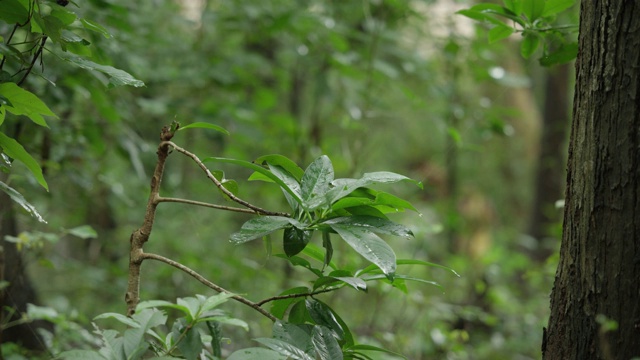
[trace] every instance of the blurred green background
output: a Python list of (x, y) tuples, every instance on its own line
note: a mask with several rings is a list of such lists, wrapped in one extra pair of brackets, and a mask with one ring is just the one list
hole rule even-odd
[[(562, 186), (539, 192), (550, 183), (564, 184), (565, 130), (568, 124), (571, 70), (566, 66), (543, 68), (519, 55), (517, 34), (507, 41), (488, 44), (484, 27), (454, 13), (472, 4), (463, 1), (331, 0), (174, 0), (89, 0), (72, 10), (105, 26), (114, 38), (89, 33), (93, 61), (124, 69), (146, 83), (145, 88), (106, 88), (103, 75), (74, 68), (56, 58), (55, 52), (45, 52), (41, 77), (31, 76), (28, 84), (59, 116), (47, 130), (10, 118), (5, 124), (31, 153), (40, 155), (51, 191), (46, 194), (25, 171), (14, 169), (10, 183), (34, 204), (49, 223), (41, 224), (22, 212), (18, 217), (18, 229), (45, 240), (21, 251), (40, 301), (90, 329), (91, 318), (106, 311), (125, 313), (129, 236), (142, 223), (161, 127), (176, 119), (184, 124), (199, 121), (214, 123), (231, 131), (229, 136), (207, 130), (182, 132), (173, 140), (201, 157), (220, 156), (251, 160), (266, 154), (283, 154), (304, 167), (322, 153), (331, 157), (338, 177), (356, 177), (365, 172), (385, 170), (404, 174), (425, 184), (424, 190), (401, 183), (384, 188), (411, 201), (422, 214), (398, 213), (392, 220), (408, 225), (416, 235), (415, 240), (388, 240), (400, 258), (412, 258), (443, 264), (458, 271), (460, 279), (440, 268), (408, 268), (410, 274), (440, 283), (444, 289), (410, 282), (406, 293), (388, 285), (378, 285), (365, 294), (348, 289), (318, 297), (331, 304), (363, 342), (381, 345), (413, 359), (538, 359), (557, 259), (562, 209), (554, 206), (563, 196)], [(308, 281), (307, 274), (268, 254), (260, 241), (234, 247), (227, 239), (249, 216), (177, 204), (161, 204), (147, 251), (163, 254), (192, 268), (224, 287), (257, 301)], [(192, 162), (172, 154), (167, 165), (161, 194), (224, 204), (225, 200)], [(191, 278), (161, 263), (143, 264), (142, 299), (165, 299), (213, 293)], [(235, 167), (220, 167), (241, 186), (239, 196), (267, 209), (287, 211), (279, 190), (274, 185), (245, 181), (251, 173)], [(250, 323), (250, 333), (230, 328), (228, 350), (251, 345), (251, 338), (269, 334), (270, 323), (250, 309), (228, 302), (224, 308)], [(366, 260), (339, 244), (334, 261), (354, 270), (367, 265)], [(80, 239), (62, 230), (90, 224), (98, 238)], [(560, 133), (552, 142), (543, 136), (551, 123)], [(1, 35), (10, 29), (2, 22)], [(274, 253), (282, 251), (275, 240)]]

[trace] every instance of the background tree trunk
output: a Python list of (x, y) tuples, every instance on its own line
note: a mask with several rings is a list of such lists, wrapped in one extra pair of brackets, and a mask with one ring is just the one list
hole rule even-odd
[[(581, 5), (579, 51), (576, 65), (577, 75), (572, 131), (570, 145), (563, 235), (559, 265), (551, 298), (551, 314), (548, 330), (543, 337), (543, 359), (630, 359), (640, 354), (640, 122), (640, 4), (631, 0), (609, 0), (605, 1), (583, 1)], [(608, 326), (611, 319), (617, 323), (617, 328)]]

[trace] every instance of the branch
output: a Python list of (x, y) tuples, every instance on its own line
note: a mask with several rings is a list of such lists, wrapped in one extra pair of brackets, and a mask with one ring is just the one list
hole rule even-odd
[(189, 157), (204, 171), (206, 175), (224, 194), (237, 203), (242, 205), (252, 210), (254, 214), (264, 215), (279, 216), (290, 217), (289, 213), (275, 212), (269, 211), (253, 205), (248, 202), (237, 197), (223, 186), (221, 182), (213, 176), (209, 170), (196, 155), (178, 146), (174, 143), (170, 141), (166, 141), (160, 144), (170, 146), (180, 153), (181, 153)]
[[(149, 253), (140, 254), (142, 259), (151, 259), (166, 263), (190, 275), (208, 287), (220, 293), (232, 294), (233, 293), (213, 283), (195, 271), (180, 263), (160, 255)], [(276, 318), (268, 312), (259, 306), (265, 302), (257, 303), (253, 302), (239, 295), (233, 295), (231, 298), (250, 307), (259, 312), (275, 323)]]
[(144, 218), (143, 225), (132, 233), (130, 239), (130, 255), (129, 268), (128, 287), (125, 296), (125, 301), (127, 305), (127, 315), (132, 316), (139, 301), (140, 271), (141, 265), (144, 257), (143, 246), (148, 240), (151, 233), (155, 217), (155, 211), (158, 204), (160, 186), (167, 157), (170, 149), (168, 141), (173, 137), (174, 133), (167, 125), (162, 130), (160, 138), (162, 142), (160, 144), (157, 151), (158, 160), (151, 179), (151, 189)]
[(40, 45), (33, 58), (28, 68), (27, 68), (25, 73), (21, 79), (17, 84), (18, 85), (22, 85), (22, 84), (26, 79), (32, 70), (38, 58), (42, 52), (43, 49), (47, 40), (47, 36), (43, 35)]
[(253, 214), (257, 213), (253, 210), (241, 208), (231, 207), (220, 205), (203, 202), (192, 200), (177, 198), (158, 197), (157, 201), (158, 203), (163, 202), (168, 202), (181, 203), (212, 208), (229, 211)]
[(319, 294), (330, 292), (339, 289), (336, 287), (332, 287), (334, 288), (329, 288), (317, 291), (306, 293), (292, 294), (276, 296), (268, 298), (265, 299), (255, 303), (256, 305), (261, 306), (267, 303), (272, 301), (286, 299), (302, 297), (307, 297)]

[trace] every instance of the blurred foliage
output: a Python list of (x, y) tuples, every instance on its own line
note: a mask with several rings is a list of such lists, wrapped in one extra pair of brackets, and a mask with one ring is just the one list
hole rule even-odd
[[(324, 153), (331, 158), (337, 175), (359, 178), (364, 169), (396, 171), (425, 182), (425, 189), (396, 189), (424, 215), (402, 214), (402, 223), (408, 224), (416, 239), (391, 243), (398, 256), (445, 264), (462, 275), (458, 280), (446, 270), (409, 266), (407, 275), (443, 283), (444, 290), (416, 284), (407, 285), (405, 295), (388, 285), (373, 286), (365, 297), (352, 290), (318, 297), (331, 304), (362, 342), (400, 352), (412, 359), (460, 359), (539, 358), (542, 330), (548, 315), (548, 298), (557, 259), (541, 264), (527, 257), (533, 241), (523, 232), (531, 196), (536, 130), (535, 69), (520, 59), (508, 40), (486, 44), (486, 31), (454, 13), (471, 5), (432, 1), (365, 0), (361, 1), (236, 1), (92, 0), (67, 7), (81, 18), (103, 25), (107, 32), (85, 31), (83, 56), (98, 64), (124, 70), (146, 83), (144, 88), (108, 88), (109, 76), (60, 59), (60, 51), (46, 45), (37, 75), (27, 78), (25, 87), (41, 99), (58, 118), (48, 118), (49, 129), (8, 113), (0, 129), (20, 142), (39, 162), (51, 192), (45, 193), (26, 168), (14, 162), (8, 181), (49, 223), (40, 224), (27, 213), (20, 213), (19, 224), (33, 240), (42, 234), (59, 234), (59, 241), (40, 241), (37, 250), (23, 249), (42, 302), (60, 314), (73, 314), (58, 322), (49, 347), (53, 353), (97, 341), (89, 332), (66, 335), (69, 324), (81, 323), (89, 328), (89, 320), (102, 312), (124, 313), (129, 234), (142, 220), (160, 127), (174, 120), (215, 123), (229, 130), (230, 136), (204, 131), (185, 132), (185, 142), (200, 156), (219, 156), (250, 160), (264, 154), (285, 154), (298, 163), (309, 163)], [(235, 247), (226, 241), (248, 217), (173, 204), (158, 207), (155, 232), (147, 246), (154, 253), (169, 254), (226, 288), (262, 298), (286, 288), (306, 285), (303, 270), (266, 253), (259, 241)], [(144, 265), (143, 299), (173, 300), (203, 292), (201, 284), (168, 267), (153, 263)], [(217, 201), (223, 199), (190, 163), (168, 162), (162, 195)], [(227, 328), (224, 356), (239, 348), (257, 345), (249, 340), (271, 333), (270, 324), (241, 306), (227, 302), (224, 310), (248, 322), (249, 331)], [(269, 208), (286, 209), (273, 187), (244, 185), (239, 194)], [(365, 264), (360, 257), (341, 250), (340, 266), (356, 270)], [(64, 230), (89, 225), (99, 236), (67, 236)], [(221, 165), (228, 179), (246, 179), (251, 172)], [(12, 27), (0, 21), (0, 34), (5, 41)], [(3, 343), (3, 352), (20, 353)]]

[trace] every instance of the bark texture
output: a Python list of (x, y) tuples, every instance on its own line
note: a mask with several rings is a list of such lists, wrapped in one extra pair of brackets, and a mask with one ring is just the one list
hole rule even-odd
[[(581, 5), (579, 51), (576, 66), (576, 88), (572, 129), (570, 144), (563, 235), (559, 265), (551, 298), (551, 314), (548, 331), (545, 331), (542, 348), (544, 359), (629, 359), (640, 356), (640, 96), (640, 3), (634, 0), (610, 0), (598, 1), (584, 0)], [(614, 320), (618, 325), (617, 329), (607, 329), (606, 320)]]

